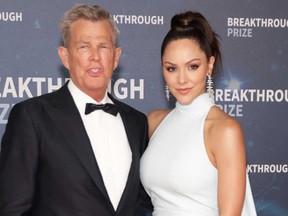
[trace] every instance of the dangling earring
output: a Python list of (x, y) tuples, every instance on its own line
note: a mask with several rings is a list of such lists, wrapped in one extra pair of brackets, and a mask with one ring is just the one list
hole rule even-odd
[(165, 86), (165, 94), (168, 102), (170, 99), (171, 93), (170, 93), (167, 83)]
[(207, 92), (210, 98), (214, 100), (214, 93), (213, 86), (213, 82), (212, 78), (210, 74), (208, 74), (207, 77), (206, 84)]

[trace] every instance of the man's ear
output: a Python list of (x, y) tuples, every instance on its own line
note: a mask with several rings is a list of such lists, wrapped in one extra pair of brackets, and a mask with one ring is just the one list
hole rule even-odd
[(63, 46), (59, 46), (58, 49), (58, 54), (61, 60), (63, 65), (69, 70), (69, 65), (68, 56), (68, 52), (67, 48)]
[(114, 67), (114, 71), (116, 69), (119, 63), (122, 51), (122, 48), (121, 47), (117, 47), (115, 50), (115, 54)]

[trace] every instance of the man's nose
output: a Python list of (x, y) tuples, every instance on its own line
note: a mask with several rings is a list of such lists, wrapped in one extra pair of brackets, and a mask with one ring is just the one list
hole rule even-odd
[(93, 48), (91, 51), (90, 56), (90, 60), (93, 61), (98, 61), (100, 58), (99, 48)]

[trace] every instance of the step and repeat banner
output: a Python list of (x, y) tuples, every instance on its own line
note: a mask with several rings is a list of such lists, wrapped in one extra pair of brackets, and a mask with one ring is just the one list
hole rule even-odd
[[(249, 174), (258, 216), (281, 216), (288, 215), (288, 166), (288, 108), (288, 65), (288, 28), (287, 1), (253, 0), (234, 1), (224, 0), (204, 0), (200, 1), (192, 0), (103, 0), (95, 1), (90, 0), (84, 2), (99, 4), (111, 12), (120, 30), (119, 44), (123, 49), (120, 64), (113, 77), (109, 90), (118, 99), (125, 102), (147, 114), (150, 110), (173, 107), (175, 101), (167, 101), (165, 95), (165, 85), (162, 75), (160, 61), (160, 47), (163, 39), (169, 28), (171, 17), (177, 13), (187, 10), (199, 11), (206, 17), (214, 29), (220, 35), (221, 48), (223, 56), (223, 67), (217, 70), (215, 76), (215, 100), (218, 106), (241, 123), (245, 137), (247, 153), (247, 170)], [(24, 0), (0, 0), (0, 138), (3, 135), (11, 107), (16, 103), (26, 99), (56, 90), (69, 79), (68, 73), (62, 65), (57, 53), (57, 49), (61, 42), (59, 22), (64, 12), (74, 4), (82, 2), (70, 0)]]

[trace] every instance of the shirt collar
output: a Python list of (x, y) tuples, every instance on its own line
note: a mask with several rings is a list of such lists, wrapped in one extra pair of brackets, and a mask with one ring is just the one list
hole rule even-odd
[(68, 84), (68, 88), (78, 109), (81, 112), (79, 113), (84, 113), (85, 111), (86, 102), (87, 103), (103, 104), (108, 103), (113, 103), (112, 100), (108, 97), (108, 93), (107, 89), (104, 98), (99, 102), (98, 102), (88, 95), (82, 91), (75, 85), (71, 79), (70, 80)]

